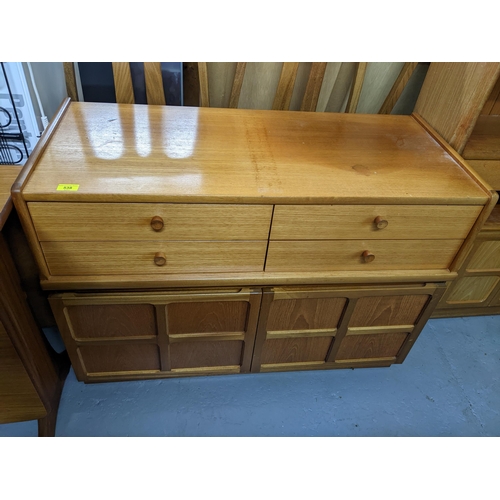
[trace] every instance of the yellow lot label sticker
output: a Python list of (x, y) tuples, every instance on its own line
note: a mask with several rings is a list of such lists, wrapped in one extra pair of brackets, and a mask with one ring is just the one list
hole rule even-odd
[(77, 191), (79, 187), (79, 184), (59, 184), (56, 190), (59, 191)]

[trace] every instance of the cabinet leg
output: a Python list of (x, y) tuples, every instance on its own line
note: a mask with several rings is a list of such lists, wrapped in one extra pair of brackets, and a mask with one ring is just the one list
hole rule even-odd
[(51, 400), (51, 409), (46, 416), (38, 420), (38, 437), (55, 437), (55, 433), (58, 410), (63, 387), (67, 375), (70, 367), (70, 362), (66, 351), (62, 352), (64, 353), (56, 354), (57, 360), (57, 364), (59, 371), (59, 379)]

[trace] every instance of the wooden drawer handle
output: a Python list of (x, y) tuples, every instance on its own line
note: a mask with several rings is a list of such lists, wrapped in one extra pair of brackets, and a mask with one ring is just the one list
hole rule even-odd
[(376, 224), (377, 229), (383, 229), (388, 226), (388, 221), (384, 219), (380, 216), (377, 216), (374, 220), (375, 226)]
[(158, 266), (163, 266), (165, 265), (167, 261), (165, 253), (161, 252), (156, 252), (154, 258), (154, 263)]
[(371, 262), (375, 259), (375, 255), (369, 251), (367, 250), (366, 250), (362, 253), (362, 257), (365, 263), (367, 263)]
[(158, 232), (159, 231), (164, 227), (164, 222), (162, 218), (158, 216), (154, 216), (151, 220), (151, 223), (150, 223), (153, 230)]

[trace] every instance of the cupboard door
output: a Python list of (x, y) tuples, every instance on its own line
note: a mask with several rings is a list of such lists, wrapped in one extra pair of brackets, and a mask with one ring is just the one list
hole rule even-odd
[(304, 369), (339, 368), (349, 366), (384, 366), (403, 361), (445, 289), (445, 283), (392, 286), (371, 286), (291, 289), (279, 288), (264, 291), (252, 366), (252, 372)]
[(443, 293), (445, 286), (427, 285), (424, 287), (412, 289), (408, 287), (395, 288), (391, 291), (381, 288), (373, 292), (366, 291), (368, 296), (360, 296), (352, 298), (352, 313), (343, 332), (338, 336), (337, 343), (329, 356), (337, 363), (370, 362), (402, 362), (438, 301), (438, 297)]
[(78, 378), (85, 381), (120, 379), (149, 378), (204, 374), (249, 372), (261, 299), (261, 290), (238, 289), (205, 291), (189, 290), (177, 292), (151, 293), (104, 293), (64, 294), (51, 296), (50, 300), (56, 319)]
[(277, 289), (264, 291), (256, 343), (252, 365), (252, 372), (265, 371), (275, 371), (314, 368), (321, 367), (325, 362), (330, 349), (347, 302), (346, 297), (333, 295), (331, 291), (319, 288), (298, 289), (275, 288)]

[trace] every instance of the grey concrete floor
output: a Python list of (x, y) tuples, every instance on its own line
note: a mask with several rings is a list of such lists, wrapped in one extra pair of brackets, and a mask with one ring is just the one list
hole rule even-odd
[[(64, 386), (55, 436), (398, 436), (500, 436), (500, 316), (478, 317), (430, 320), (404, 363), (387, 368), (236, 375), (112, 383), (86, 384), (77, 381), (72, 369)], [(37, 421), (0, 425), (0, 436), (37, 436)]]

